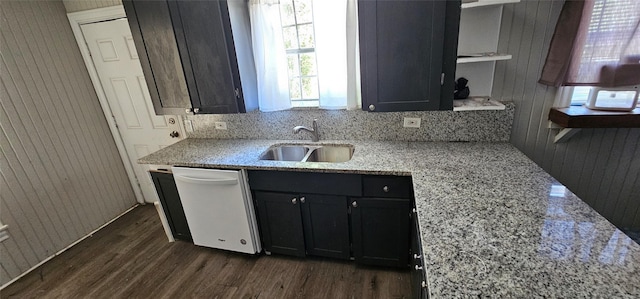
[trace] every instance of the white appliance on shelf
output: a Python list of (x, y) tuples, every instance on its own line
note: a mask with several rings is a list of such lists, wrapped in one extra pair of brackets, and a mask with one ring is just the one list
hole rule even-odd
[(261, 248), (253, 203), (247, 180), (246, 170), (223, 170), (196, 168), (172, 167), (173, 174), (193, 240), (194, 244), (202, 246), (252, 254), (260, 252)]

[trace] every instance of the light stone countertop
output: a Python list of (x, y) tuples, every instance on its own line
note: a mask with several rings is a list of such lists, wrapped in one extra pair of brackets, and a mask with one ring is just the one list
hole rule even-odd
[(355, 153), (350, 161), (342, 163), (326, 163), (263, 161), (258, 158), (272, 144), (310, 143), (302, 141), (278, 140), (244, 140), (186, 139), (140, 159), (138, 163), (229, 169), (263, 169), (347, 173), (403, 175), (412, 175), (428, 285), (431, 298), (455, 298), (478, 297), (521, 298), (541, 297), (562, 298), (640, 298), (640, 246), (634, 242), (509, 143), (399, 142), (341, 140), (337, 141), (321, 141), (320, 144), (351, 144), (355, 146)]

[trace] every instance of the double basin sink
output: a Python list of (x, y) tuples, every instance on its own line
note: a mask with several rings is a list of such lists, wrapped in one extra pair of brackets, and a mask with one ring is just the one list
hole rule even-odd
[(353, 145), (344, 144), (342, 145), (327, 145), (305, 144), (290, 144), (286, 145), (275, 145), (266, 150), (260, 157), (261, 160), (287, 161), (304, 162), (327, 162), (332, 163), (345, 162), (350, 160), (353, 154), (355, 149)]

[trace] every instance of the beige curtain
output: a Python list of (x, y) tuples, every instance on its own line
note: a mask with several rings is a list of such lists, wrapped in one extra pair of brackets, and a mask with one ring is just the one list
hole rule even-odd
[(640, 83), (640, 0), (566, 0), (563, 6), (543, 69), (539, 83), (554, 86), (620, 86), (636, 84)]

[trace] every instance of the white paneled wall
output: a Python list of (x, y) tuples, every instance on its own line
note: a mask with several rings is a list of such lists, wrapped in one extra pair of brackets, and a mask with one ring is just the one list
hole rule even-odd
[(0, 286), (4, 284), (107, 222), (134, 205), (136, 200), (73, 35), (61, 1), (3, 1), (1, 10), (0, 69), (0, 146), (0, 217), (7, 226), (10, 238), (0, 243)]
[(537, 83), (563, 1), (533, 0), (524, 0), (517, 4), (505, 5), (498, 52), (513, 54), (513, 60), (497, 62), (493, 93), (495, 99), (508, 100), (516, 102), (516, 108), (511, 138), (512, 143), (586, 202), (617, 226), (640, 229), (640, 128), (626, 129), (584, 129), (566, 143), (554, 144), (553, 140), (555, 132), (547, 129), (547, 118), (549, 110), (553, 104), (557, 89)]
[(62, 0), (66, 9), (67, 13), (93, 9), (107, 7), (111, 6), (122, 5), (122, 0)]

